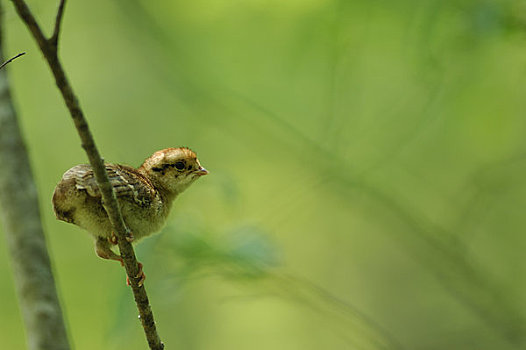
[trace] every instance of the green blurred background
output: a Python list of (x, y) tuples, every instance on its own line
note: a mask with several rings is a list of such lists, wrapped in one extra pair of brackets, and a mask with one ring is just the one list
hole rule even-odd
[[(499, 0), (349, 1), (323, 0), (205, 0), (183, 1), (161, 0), (68, 1), (60, 50), (67, 71), (88, 118), (99, 147), (106, 160), (136, 165), (159, 148), (187, 145), (196, 151), (202, 164), (212, 172), (178, 198), (166, 229), (136, 246), (148, 278), (146, 283), (161, 337), (169, 349), (520, 349), (526, 348), (525, 248), (526, 200), (526, 1)], [(75, 227), (55, 220), (50, 203), (52, 191), (65, 170), (87, 160), (64, 105), (38, 49), (8, 2), (4, 0), (7, 40), (6, 57), (26, 50), (28, 54), (7, 66), (39, 190), (43, 222), (74, 349), (146, 349), (146, 344), (122, 267), (95, 257), (91, 237)], [(6, 249), (0, 249), (1, 298), (0, 337), (3, 349), (24, 349), (25, 342)], [(55, 1), (27, 1), (49, 33), (56, 11)]]

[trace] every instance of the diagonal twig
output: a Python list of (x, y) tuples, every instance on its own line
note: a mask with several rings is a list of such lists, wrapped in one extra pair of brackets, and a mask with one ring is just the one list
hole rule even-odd
[(1, 69), (9, 63), (16, 59), (17, 58), (26, 54), (27, 53), (24, 52), (20, 53), (13, 57), (9, 59), (0, 65), (0, 69)]
[[(58, 87), (72, 118), (95, 175), (96, 180), (101, 192), (103, 202), (114, 232), (117, 237), (119, 249), (128, 276), (138, 276), (139, 268), (132, 245), (126, 239), (128, 230), (123, 220), (113, 188), (109, 181), (104, 164), (96, 145), (78, 100), (68, 80), (58, 56), (58, 50), (57, 46), (61, 21), (63, 16), (65, 0), (60, 1), (53, 35), (49, 39), (44, 35), (38, 23), (24, 0), (11, 0), (15, 7), (18, 14), (32, 34), (40, 48), (53, 74)], [(145, 288), (138, 285), (139, 279), (130, 277), (131, 286), (141, 321), (150, 349), (155, 350), (162, 350), (164, 346), (159, 337)]]

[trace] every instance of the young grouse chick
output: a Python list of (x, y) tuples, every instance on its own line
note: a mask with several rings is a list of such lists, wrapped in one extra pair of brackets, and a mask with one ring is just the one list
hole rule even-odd
[[(139, 239), (152, 234), (161, 229), (169, 213), (173, 200), (201, 176), (208, 174), (208, 171), (201, 166), (194, 152), (187, 148), (168, 148), (156, 152), (148, 158), (144, 162), (138, 169), (124, 165), (114, 164), (106, 164), (106, 171), (119, 203), (124, 221), (134, 236), (129, 237), (130, 241)], [(90, 165), (82, 164), (69, 169), (63, 176), (54, 191), (52, 202), (57, 219), (74, 224), (86, 230), (95, 237), (95, 251), (101, 258), (122, 261), (119, 255), (112, 251), (111, 247), (117, 243), (110, 222), (101, 202), (102, 198)]]

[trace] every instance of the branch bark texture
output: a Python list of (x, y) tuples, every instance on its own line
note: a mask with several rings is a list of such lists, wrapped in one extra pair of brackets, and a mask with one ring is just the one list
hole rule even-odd
[[(25, 326), (28, 349), (33, 350), (55, 349), (60, 350), (70, 349), (61, 309), (58, 299), (41, 221), (36, 187), (34, 183), (27, 152), (18, 123), (9, 88), (6, 70), (2, 69), (0, 73), (0, 163), (2, 167), (0, 173), (0, 215), (7, 242), (20, 307)], [(0, 61), (3, 61), (2, 17), (0, 8)]]
[(131, 286), (138, 309), (141, 322), (149, 345), (152, 350), (159, 350), (164, 348), (157, 331), (145, 287), (138, 284), (139, 279), (134, 278), (140, 271), (132, 245), (125, 238), (129, 232), (122, 217), (116, 197), (107, 175), (103, 161), (97, 148), (78, 100), (68, 80), (58, 56), (58, 46), (61, 23), (64, 14), (65, 0), (61, 0), (58, 10), (53, 34), (50, 38), (46, 37), (24, 0), (12, 0), (18, 14), (28, 28), (41, 50), (50, 68), (77, 130), (83, 147), (93, 168), (96, 180), (101, 192), (104, 205), (115, 234), (118, 240), (118, 245)]

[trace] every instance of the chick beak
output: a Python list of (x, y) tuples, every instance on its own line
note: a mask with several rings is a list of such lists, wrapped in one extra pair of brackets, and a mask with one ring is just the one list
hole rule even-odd
[(205, 168), (201, 167), (199, 169), (195, 171), (196, 174), (200, 176), (207, 175), (209, 173)]

